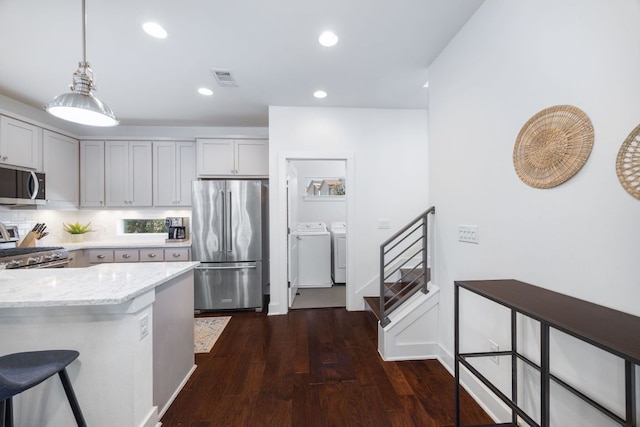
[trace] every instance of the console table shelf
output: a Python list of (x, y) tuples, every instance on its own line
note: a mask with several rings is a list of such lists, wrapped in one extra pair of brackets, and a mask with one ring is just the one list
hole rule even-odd
[[(630, 427), (636, 427), (635, 365), (640, 364), (640, 338), (637, 333), (640, 329), (640, 318), (632, 315), (518, 281), (510, 279), (506, 280), (455, 281), (455, 368), (456, 390), (456, 426), (460, 426), (460, 366), (463, 366), (486, 386), (512, 410), (512, 423), (491, 424), (495, 426), (515, 426), (519, 417), (532, 426), (545, 427), (550, 426), (550, 386), (553, 381), (598, 410), (620, 425)], [(550, 328), (556, 329), (623, 359), (625, 366), (625, 418), (620, 417), (576, 389), (550, 373), (549, 342)], [(474, 293), (510, 309), (511, 317), (511, 351), (491, 352), (460, 353), (460, 289)], [(511, 356), (512, 362), (511, 397), (517, 396), (518, 386), (516, 368), (518, 361), (540, 372), (540, 423), (536, 422), (518, 406), (517, 399), (511, 399), (503, 393), (476, 369), (468, 360), (475, 358), (497, 356)], [(517, 313), (540, 322), (540, 362), (539, 366), (517, 351)]]

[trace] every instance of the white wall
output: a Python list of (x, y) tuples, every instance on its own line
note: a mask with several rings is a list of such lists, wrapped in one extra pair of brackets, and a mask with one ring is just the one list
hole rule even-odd
[(324, 222), (329, 228), (332, 222), (346, 222), (346, 201), (342, 199), (338, 200), (319, 197), (315, 198), (311, 197), (305, 197), (306, 185), (307, 178), (336, 178), (345, 177), (346, 173), (345, 162), (338, 160), (321, 160), (317, 161), (309, 160), (300, 160), (291, 162), (296, 169), (298, 174), (297, 185), (298, 183), (297, 198), (297, 222)]
[[(615, 165), (618, 148), (640, 120), (640, 48), (640, 3), (636, 0), (520, 0), (487, 0), (430, 67), (430, 103), (429, 118), (431, 202), (436, 206), (436, 262), (433, 278), (441, 288), (441, 343), (449, 361), (453, 348), (453, 280), (512, 278), (640, 316), (638, 244), (640, 237), (640, 202), (626, 193), (616, 178)], [(576, 105), (589, 116), (595, 129), (595, 142), (591, 155), (583, 169), (564, 185), (548, 190), (533, 189), (520, 181), (514, 170), (512, 156), (515, 139), (526, 121), (543, 108), (562, 104)], [(463, 329), (470, 331), (475, 322), (475, 338), (467, 343), (478, 351), (488, 351), (488, 338), (497, 340), (503, 350), (509, 348), (499, 311), (472, 302), (466, 306)], [(589, 390), (600, 397), (621, 386), (619, 373), (604, 369), (593, 372), (577, 351), (581, 365), (572, 360), (560, 365), (558, 369), (591, 375)], [(457, 224), (478, 224), (480, 241), (478, 245), (457, 242)], [(594, 425), (587, 412), (578, 410), (579, 417), (573, 422), (559, 421), (559, 425)], [(597, 355), (595, 366), (607, 365), (601, 357)], [(567, 337), (560, 337), (558, 342), (567, 344)]]
[[(269, 107), (270, 167), (271, 290), (270, 315), (287, 313), (286, 238), (286, 196), (283, 185), (286, 175), (286, 168), (279, 165), (287, 155), (313, 155), (337, 158), (352, 156), (351, 162), (347, 161), (347, 207), (349, 268), (347, 290), (347, 309), (354, 310), (363, 308), (362, 295), (375, 295), (377, 291), (379, 245), (399, 228), (428, 208), (427, 137), (427, 113), (422, 110), (395, 110), (373, 109)], [(390, 219), (391, 229), (377, 229), (379, 218)], [(354, 175), (352, 182), (349, 177), (350, 167)]]

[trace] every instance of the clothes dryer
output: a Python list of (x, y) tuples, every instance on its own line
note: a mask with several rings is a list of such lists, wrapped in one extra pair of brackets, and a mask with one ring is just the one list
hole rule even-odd
[(331, 237), (331, 250), (332, 254), (331, 259), (331, 264), (332, 278), (335, 283), (346, 283), (346, 261), (347, 257), (346, 252), (346, 222), (332, 222), (330, 229)]

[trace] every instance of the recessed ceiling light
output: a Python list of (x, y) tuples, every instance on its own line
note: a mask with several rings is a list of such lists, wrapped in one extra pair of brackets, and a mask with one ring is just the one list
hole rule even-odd
[(319, 91), (314, 92), (314, 97), (321, 99), (327, 97), (327, 92), (326, 92), (322, 90), (317, 90)]
[(319, 37), (319, 42), (322, 46), (329, 47), (336, 45), (338, 41), (338, 38), (336, 34), (330, 31), (327, 31), (322, 33)]
[(157, 38), (162, 39), (166, 38), (168, 34), (167, 33), (165, 29), (159, 24), (154, 22), (150, 22), (143, 24), (143, 28), (146, 33), (153, 37)]
[(207, 88), (203, 87), (202, 87), (198, 89), (198, 92), (202, 95), (209, 96), (213, 95), (213, 91)]

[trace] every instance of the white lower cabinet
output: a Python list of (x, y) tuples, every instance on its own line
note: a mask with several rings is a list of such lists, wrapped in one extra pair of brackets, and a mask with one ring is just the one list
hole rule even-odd
[(106, 249), (89, 249), (88, 252), (88, 260), (90, 264), (101, 263), (110, 263), (114, 262), (114, 251)]
[(140, 262), (160, 262), (164, 261), (164, 249), (140, 249)]
[[(86, 249), (86, 257), (89, 264), (108, 263), (155, 262), (169, 262), (190, 261), (190, 250), (188, 247), (174, 248), (165, 248), (159, 247), (157, 248), (148, 248), (134, 249), (130, 248), (108, 249)], [(74, 258), (77, 258), (80, 251), (74, 251)], [(71, 260), (69, 265), (71, 268)]]
[(128, 249), (124, 250), (114, 250), (114, 262), (139, 262), (139, 250), (133, 250)]
[(189, 261), (189, 248), (182, 248), (168, 249), (164, 248), (164, 257), (165, 261), (169, 262), (174, 261)]

